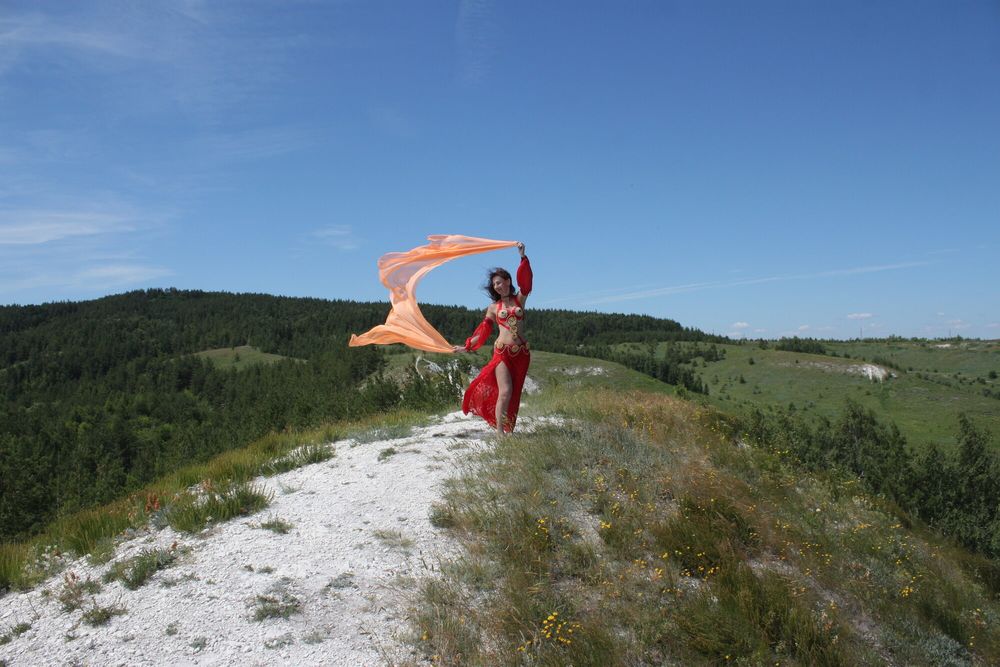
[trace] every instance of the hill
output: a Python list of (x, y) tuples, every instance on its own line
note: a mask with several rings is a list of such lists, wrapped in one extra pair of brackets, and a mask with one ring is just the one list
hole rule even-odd
[[(77, 561), (63, 548), (28, 552), (33, 589), (8, 596), (0, 616), (0, 659), (15, 664), (45, 661), (119, 662), (279, 660), (299, 664), (547, 664), (608, 665), (659, 664), (960, 665), (993, 664), (1000, 660), (1000, 566), (947, 541), (893, 501), (868, 492), (869, 480), (840, 467), (815, 471), (778, 437), (696, 402), (640, 389), (652, 379), (619, 366), (584, 358), (539, 354), (538, 392), (526, 397), (524, 429), (496, 443), (486, 425), (454, 415), (395, 413), (317, 431), (269, 436), (245, 452), (237, 450), (150, 487), (124, 506), (106, 508), (126, 521), (113, 543), (83, 540), (85, 520), (72, 523), (79, 545), (70, 553), (94, 555)], [(870, 456), (883, 445), (871, 440)]]

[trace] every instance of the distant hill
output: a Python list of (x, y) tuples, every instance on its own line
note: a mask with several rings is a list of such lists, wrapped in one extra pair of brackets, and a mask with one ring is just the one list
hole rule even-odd
[[(267, 433), (360, 416), (403, 406), (423, 408), (454, 402), (458, 387), (436, 379), (382, 377), (391, 350), (375, 346), (347, 348), (348, 336), (384, 322), (389, 304), (150, 288), (90, 301), (0, 307), (0, 480), (0, 540), (35, 534), (54, 518), (118, 497), (178, 467), (243, 445)], [(641, 316), (533, 310), (529, 318), (534, 349), (599, 356), (609, 343), (632, 340), (721, 340), (671, 320)], [(428, 305), (423, 309), (428, 320), (452, 341), (464, 341), (480, 320), (483, 312), (460, 307)]]

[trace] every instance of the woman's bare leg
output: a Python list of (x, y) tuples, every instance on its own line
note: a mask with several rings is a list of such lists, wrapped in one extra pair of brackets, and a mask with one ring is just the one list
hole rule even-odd
[(504, 434), (503, 426), (507, 419), (507, 413), (512, 391), (512, 383), (510, 371), (504, 363), (500, 361), (495, 368), (495, 375), (497, 382), (498, 390), (498, 394), (496, 406), (496, 420), (498, 435), (501, 436)]

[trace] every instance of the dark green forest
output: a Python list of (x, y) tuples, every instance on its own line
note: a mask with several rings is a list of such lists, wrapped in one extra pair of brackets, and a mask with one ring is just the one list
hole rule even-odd
[[(246, 444), (269, 432), (358, 417), (396, 407), (435, 408), (457, 403), (459, 387), (413, 375), (400, 383), (385, 376), (386, 350), (376, 347), (347, 348), (348, 337), (385, 321), (389, 304), (151, 288), (86, 302), (0, 307), (0, 390), (4, 398), (0, 421), (0, 540), (20, 539), (35, 534), (55, 518), (120, 497), (173, 470)], [(612, 359), (697, 391), (696, 380), (677, 357), (649, 365), (647, 355), (619, 359), (610, 346), (625, 341), (723, 341), (670, 320), (645, 316), (586, 313), (561, 310), (531, 310), (531, 342), (535, 349)], [(243, 344), (288, 358), (277, 363), (256, 365), (245, 370), (221, 369), (194, 353)], [(481, 311), (452, 306), (425, 306), (424, 316), (451, 341), (464, 341), (481, 318)]]

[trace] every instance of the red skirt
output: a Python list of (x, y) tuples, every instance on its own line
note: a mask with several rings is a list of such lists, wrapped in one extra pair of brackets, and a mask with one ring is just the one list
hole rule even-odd
[(463, 410), (464, 414), (472, 413), (482, 417), (491, 427), (496, 428), (496, 407), (498, 396), (498, 387), (495, 370), (498, 363), (503, 362), (510, 372), (512, 384), (511, 395), (503, 430), (510, 433), (514, 430), (523, 386), (530, 361), (530, 352), (526, 344), (495, 345), (492, 359), (471, 382), (464, 395)]

